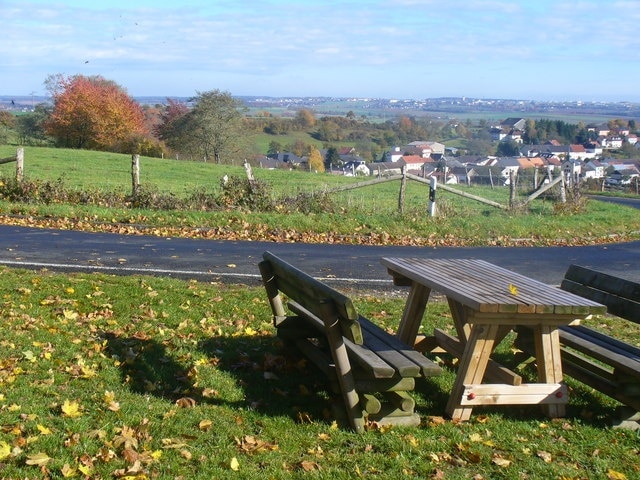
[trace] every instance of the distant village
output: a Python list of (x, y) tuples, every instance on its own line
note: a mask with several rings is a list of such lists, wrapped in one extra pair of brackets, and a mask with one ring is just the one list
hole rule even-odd
[[(385, 154), (384, 161), (370, 163), (360, 158), (355, 148), (345, 147), (338, 151), (341, 161), (339, 167), (332, 167), (330, 173), (349, 176), (387, 176), (408, 173), (425, 178), (436, 177), (439, 182), (449, 184), (479, 184), (508, 185), (514, 176), (536, 171), (552, 178), (562, 173), (569, 180), (575, 182), (594, 180), (601, 182), (603, 187), (614, 187), (635, 184), (640, 180), (640, 146), (637, 135), (624, 128), (612, 130), (606, 125), (589, 125), (588, 130), (594, 133), (595, 139), (584, 145), (562, 144), (554, 139), (539, 145), (525, 145), (522, 138), (526, 120), (522, 118), (509, 118), (489, 128), (494, 142), (511, 141), (519, 145), (520, 155), (508, 157), (486, 156), (465, 156), (439, 142), (418, 140), (405, 145), (395, 147)], [(308, 169), (307, 158), (297, 156), (291, 152), (280, 152), (261, 156), (257, 160), (259, 167), (273, 169)], [(607, 153), (621, 148), (624, 141), (638, 149), (639, 158), (624, 160), (610, 158)], [(327, 150), (320, 150), (324, 159), (327, 154)]]

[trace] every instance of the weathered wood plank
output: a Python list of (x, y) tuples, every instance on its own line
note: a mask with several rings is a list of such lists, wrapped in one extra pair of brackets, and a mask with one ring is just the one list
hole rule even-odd
[[(497, 383), (502, 383), (516, 386), (522, 384), (522, 377), (514, 372), (503, 366), (489, 358), (485, 375), (485, 379), (490, 382)], [(447, 333), (440, 329), (435, 329), (434, 332), (436, 340), (441, 347), (456, 358), (461, 358), (465, 347), (459, 339)]]
[(356, 343), (362, 343), (361, 331), (357, 322), (358, 314), (352, 302), (349, 298), (316, 279), (285, 262), (269, 252), (265, 252), (263, 256), (265, 260), (269, 261), (271, 269), (276, 278), (277, 288), (286, 295), (317, 314), (319, 305), (327, 301), (332, 301), (341, 320), (341, 327), (349, 339)]
[[(375, 337), (382, 342), (383, 348), (397, 351), (403, 357), (398, 359), (403, 363), (408, 362), (418, 367), (420, 371), (418, 375), (422, 374), (423, 376), (428, 377), (441, 374), (443, 369), (424, 355), (405, 344), (396, 337), (392, 336), (364, 317), (360, 317), (360, 323), (365, 334)], [(395, 363), (390, 362), (394, 367), (398, 368)], [(365, 342), (372, 348), (370, 342)]]
[[(345, 338), (345, 345), (353, 361), (355, 362), (368, 372), (369, 375), (374, 378), (391, 378), (396, 374), (396, 370), (379, 356), (367, 347), (362, 345), (356, 344)], [(302, 316), (308, 321), (315, 325), (317, 329), (324, 330), (324, 322), (318, 317), (304, 307), (292, 301), (289, 301), (289, 307), (296, 313)]]
[(587, 354), (591, 357), (599, 360), (607, 364), (640, 378), (640, 362), (637, 358), (633, 358), (630, 354), (623, 349), (615, 347), (608, 342), (604, 342), (594, 337), (590, 337), (579, 334), (585, 332), (572, 332), (567, 329), (562, 329), (560, 332), (561, 343)]
[(518, 386), (499, 384), (483, 384), (479, 385), (466, 385), (459, 405), (468, 406), (491, 405), (539, 404), (566, 404), (568, 400), (567, 389), (566, 385), (562, 384), (522, 384)]
[(562, 289), (606, 305), (609, 313), (640, 324), (640, 284), (624, 279), (576, 265), (571, 265), (568, 270), (561, 284)]

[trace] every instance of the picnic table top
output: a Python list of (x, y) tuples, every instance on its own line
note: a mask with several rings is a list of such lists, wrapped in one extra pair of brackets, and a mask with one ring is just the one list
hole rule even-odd
[(395, 278), (407, 279), (434, 290), (478, 312), (497, 313), (517, 313), (569, 315), (573, 314), (583, 317), (589, 314), (601, 314), (606, 312), (605, 306), (587, 299), (485, 261), (476, 259), (444, 259), (385, 257), (380, 261)]

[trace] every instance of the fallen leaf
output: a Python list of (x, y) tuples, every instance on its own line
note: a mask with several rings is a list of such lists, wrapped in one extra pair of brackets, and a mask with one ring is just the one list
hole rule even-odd
[(498, 466), (503, 467), (508, 467), (511, 463), (511, 461), (502, 457), (498, 455), (494, 455), (492, 459), (492, 463)]
[(175, 402), (178, 407), (183, 408), (193, 408), (196, 406), (196, 402), (193, 398), (187, 397), (182, 397)]
[(239, 469), (239, 463), (236, 457), (233, 457), (230, 462), (230, 466), (231, 470), (238, 471)]
[(609, 469), (607, 472), (607, 478), (610, 480), (625, 480), (627, 479), (626, 475), (620, 472), (614, 471), (616, 470)]
[(82, 415), (79, 404), (74, 401), (65, 400), (61, 408), (61, 410), (64, 416), (72, 418), (78, 417)]
[(40, 452), (32, 455), (27, 455), (27, 459), (25, 463), (28, 465), (41, 466), (45, 466), (51, 459), (45, 452)]
[(65, 478), (69, 478), (73, 477), (77, 475), (77, 470), (69, 465), (69, 464), (65, 463), (63, 467), (61, 469), (61, 473), (64, 479)]
[(11, 452), (11, 446), (7, 443), (3, 441), (0, 441), (0, 460), (2, 460), (10, 456)]
[(552, 461), (552, 457), (551, 453), (544, 451), (539, 451), (535, 454), (540, 458), (546, 463), (551, 463)]
[(201, 431), (208, 431), (211, 427), (213, 422), (210, 420), (205, 419), (205, 420), (200, 421), (198, 426)]
[(318, 471), (320, 470), (320, 466), (316, 462), (306, 461), (301, 461), (300, 466), (304, 471), (309, 472), (314, 471)]
[(38, 423), (37, 428), (42, 435), (48, 435), (52, 433), (50, 429)]

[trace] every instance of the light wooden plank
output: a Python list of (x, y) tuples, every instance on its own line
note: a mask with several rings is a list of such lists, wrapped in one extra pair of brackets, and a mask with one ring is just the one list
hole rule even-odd
[(567, 387), (563, 384), (524, 384), (517, 386), (498, 384), (484, 384), (480, 385), (466, 385), (463, 391), (460, 401), (461, 406), (500, 405), (537, 404), (544, 405), (563, 405), (568, 402)]
[[(520, 385), (522, 382), (522, 377), (514, 372), (503, 366), (491, 359), (489, 359), (484, 379), (483, 380), (494, 383), (500, 383), (514, 385)], [(450, 354), (457, 358), (462, 357), (464, 346), (460, 340), (439, 329), (435, 329), (434, 332), (438, 345)]]

